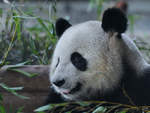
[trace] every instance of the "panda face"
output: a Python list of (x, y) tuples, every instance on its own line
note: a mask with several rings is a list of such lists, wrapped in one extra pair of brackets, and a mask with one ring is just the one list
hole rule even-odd
[[(121, 77), (122, 72), (121, 61), (121, 57), (119, 53), (119, 47), (117, 42), (118, 38), (118, 34), (122, 33), (123, 30), (120, 30), (120, 26), (116, 26), (112, 25), (106, 25), (98, 21), (90, 21), (73, 26), (70, 25), (66, 20), (60, 19), (56, 24), (56, 33), (60, 38), (56, 46), (50, 68), (50, 80), (53, 88), (60, 94), (65, 98), (71, 100), (85, 100), (90, 99), (96, 95), (94, 94), (102, 94), (107, 92), (111, 90), (116, 87)], [(63, 30), (59, 30), (59, 28), (64, 28)], [(103, 22), (107, 24), (107, 20)], [(118, 28), (120, 31), (117, 32)], [(105, 14), (104, 18), (105, 17), (107, 19)], [(118, 25), (118, 20), (117, 23)]]
[[(80, 99), (78, 100), (85, 98), (85, 99), (90, 98), (95, 91), (102, 90), (106, 90), (116, 85), (116, 81), (115, 80), (119, 78), (117, 72), (114, 72), (115, 68), (117, 68), (119, 74), (120, 69), (118, 66), (119, 64), (119, 60), (117, 65), (113, 67), (109, 66), (106, 66), (111, 64), (109, 63), (114, 63), (115, 65), (115, 60), (116, 60), (120, 59), (118, 55), (113, 59), (113, 56), (110, 49), (108, 45), (109, 41), (109, 37), (107, 33), (105, 33), (101, 27), (101, 23), (97, 21), (90, 21), (77, 25), (73, 26), (67, 29), (62, 35), (56, 46), (54, 53), (53, 60), (52, 59), (50, 78), (52, 85), (56, 91), (66, 98), (68, 99), (75, 100)], [(113, 76), (108, 76), (109, 74), (110, 72)], [(112, 57), (108, 57), (111, 55)]]

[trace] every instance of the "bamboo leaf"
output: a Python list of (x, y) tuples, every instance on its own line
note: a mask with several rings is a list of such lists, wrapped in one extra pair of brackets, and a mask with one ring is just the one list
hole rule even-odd
[(90, 104), (87, 102), (77, 102), (79, 105), (85, 107), (83, 106), (88, 106)]
[(12, 87), (14, 88), (9, 87), (3, 83), (0, 83), (0, 86), (5, 89), (5, 90), (10, 91), (22, 90), (24, 88), (22, 87)]
[(34, 77), (38, 75), (37, 73), (29, 73), (19, 69), (9, 69), (9, 70), (17, 72), (22, 74), (26, 76), (32, 78), (30, 77)]
[(27, 61), (25, 62), (24, 62), (14, 65), (9, 66), (7, 69), (7, 70), (11, 70), (12, 69), (21, 67), (30, 62), (31, 61)]
[(18, 94), (16, 91), (21, 90), (24, 88), (22, 87), (15, 87), (11, 88), (4, 84), (5, 83), (0, 83), (0, 86), (4, 89), (18, 97), (22, 99), (29, 99), (29, 97), (26, 97)]
[(101, 106), (97, 108), (91, 113), (106, 113), (104, 112), (108, 109), (102, 106)]
[(18, 15), (18, 13), (14, 11), (13, 14), (13, 18), (15, 22), (16, 27), (15, 25), (16, 28), (18, 40), (22, 39), (21, 38), (21, 19), (17, 17)]
[(37, 19), (37, 20), (46, 31), (48, 33), (49, 37), (53, 38), (53, 36), (50, 32), (50, 31), (46, 25), (44, 23), (42, 19), (38, 18)]
[(34, 110), (36, 112), (40, 112), (52, 109), (53, 107), (50, 105), (47, 105), (40, 107)]
[(0, 113), (6, 113), (4, 106), (0, 105)]
[(2, 17), (3, 13), (3, 9), (1, 7), (0, 9), (0, 17)]

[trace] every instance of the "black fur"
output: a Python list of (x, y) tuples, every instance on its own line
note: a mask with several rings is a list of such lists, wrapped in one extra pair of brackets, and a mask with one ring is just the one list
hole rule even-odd
[(123, 78), (122, 82), (124, 86), (124, 90), (125, 88), (126, 92), (131, 99), (135, 105), (150, 105), (150, 67), (148, 67), (144, 70), (143, 71), (142, 75), (137, 75), (135, 70), (132, 68), (131, 67), (129, 64), (128, 65), (126, 61), (123, 65), (124, 65), (125, 72), (126, 72), (124, 76), (124, 80)]
[(105, 32), (114, 31), (119, 33), (120, 34), (125, 32), (127, 28), (127, 19), (125, 14), (120, 9), (116, 8), (110, 8), (106, 10), (103, 15), (102, 22), (102, 27)]
[(55, 26), (56, 28), (56, 33), (59, 38), (62, 34), (63, 34), (65, 30), (69, 28), (71, 25), (68, 21), (62, 18), (59, 18), (56, 22)]
[(87, 67), (87, 61), (80, 53), (76, 52), (75, 52), (71, 54), (71, 58), (70, 59), (72, 63), (78, 70), (82, 71), (86, 71)]
[(141, 76), (137, 75), (136, 71), (131, 67), (125, 59), (124, 59), (122, 64), (124, 71), (124, 75), (123, 73), (122, 78), (119, 85), (112, 91), (107, 94), (103, 97), (102, 98), (107, 101), (116, 102), (125, 104), (138, 105), (136, 106), (143, 105), (150, 105), (150, 68), (145, 69), (142, 75)]
[(61, 103), (65, 101), (60, 94), (56, 93), (54, 89), (51, 87), (49, 91), (49, 94), (47, 99), (46, 100), (45, 105), (49, 104), (52, 103), (50, 104), (57, 103)]

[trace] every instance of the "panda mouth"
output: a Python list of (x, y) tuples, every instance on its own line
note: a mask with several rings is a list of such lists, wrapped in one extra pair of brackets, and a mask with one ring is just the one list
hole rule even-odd
[(62, 93), (67, 95), (68, 94), (73, 94), (81, 90), (82, 86), (82, 84), (78, 82), (74, 88), (73, 88), (68, 92), (64, 92)]

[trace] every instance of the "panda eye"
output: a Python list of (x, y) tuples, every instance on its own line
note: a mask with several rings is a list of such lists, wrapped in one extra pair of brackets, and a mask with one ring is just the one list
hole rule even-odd
[(80, 53), (76, 52), (75, 52), (71, 54), (71, 61), (74, 66), (79, 70), (82, 71), (86, 71), (87, 67), (87, 61)]
[(56, 65), (56, 67), (57, 67), (60, 61), (60, 59), (59, 57)]

